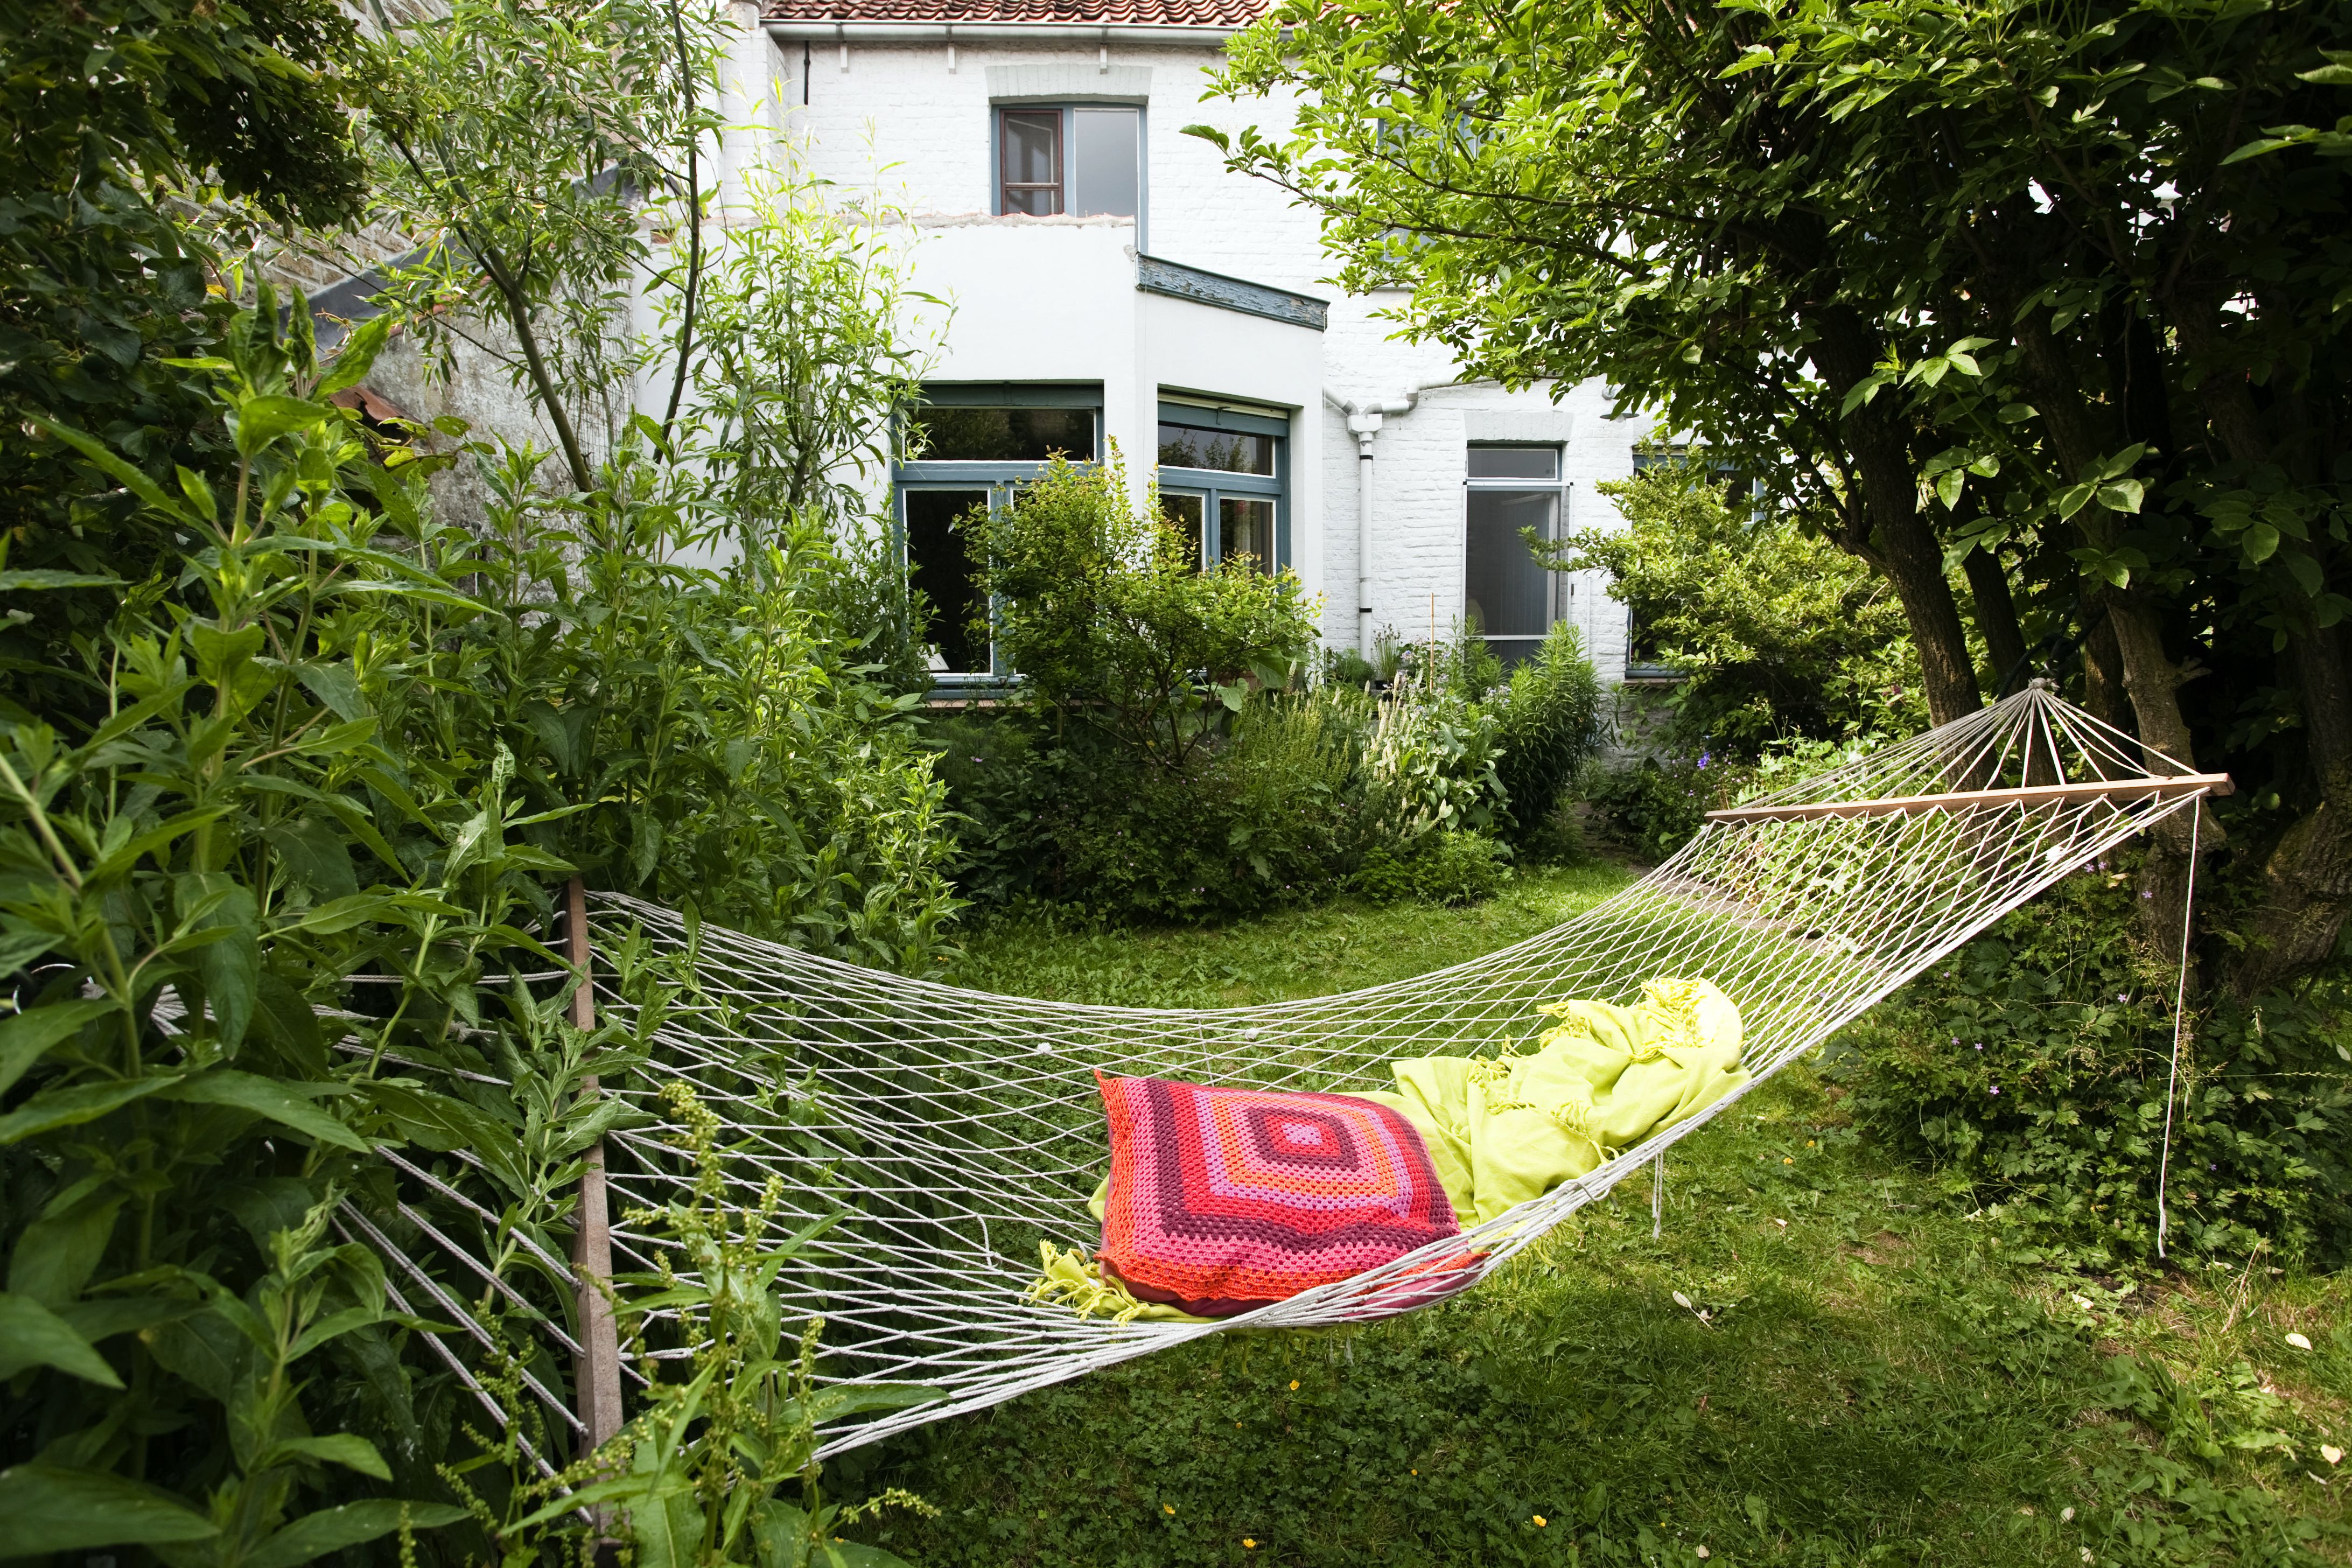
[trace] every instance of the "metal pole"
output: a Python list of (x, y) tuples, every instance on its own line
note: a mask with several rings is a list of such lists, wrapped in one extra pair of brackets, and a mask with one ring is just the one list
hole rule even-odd
[[(617, 1327), (606, 1287), (613, 1272), (604, 1142), (600, 1139), (587, 1152), (582, 1179), (572, 1259), (578, 1286), (580, 1355), (575, 1385), (576, 1411), (586, 1429), (585, 1445), (593, 1452), (618, 1432), (623, 1423)], [(571, 1022), (584, 1033), (595, 1029), (593, 959), (589, 938), (583, 882), (575, 876), (568, 888), (567, 920), (570, 957), (579, 977), (571, 1002)], [(583, 1079), (583, 1096), (594, 1096), (601, 1090), (593, 1074)]]

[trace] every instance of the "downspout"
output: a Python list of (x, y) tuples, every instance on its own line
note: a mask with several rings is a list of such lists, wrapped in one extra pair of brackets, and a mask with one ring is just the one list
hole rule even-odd
[(1402, 416), (1413, 410), (1422, 388), (1406, 393), (1400, 400), (1343, 400), (1325, 388), (1323, 398), (1346, 416), (1348, 428), (1358, 443), (1359, 475), (1357, 605), (1357, 652), (1369, 662), (1372, 656), (1372, 616), (1370, 578), (1375, 518), (1375, 438), (1386, 416)]

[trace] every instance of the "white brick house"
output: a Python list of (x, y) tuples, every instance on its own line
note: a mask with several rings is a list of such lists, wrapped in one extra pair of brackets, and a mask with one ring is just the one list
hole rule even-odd
[[(1226, 173), (1213, 146), (1181, 132), (1188, 123), (1280, 128), (1284, 104), (1202, 99), (1227, 35), (1263, 8), (1253, 0), (763, 0), (764, 9), (736, 0), (742, 37), (734, 63), (746, 100), (730, 158), (754, 159), (775, 131), (804, 142), (816, 172), (854, 188), (884, 169), (916, 221), (915, 286), (954, 304), (926, 393), (932, 448), (894, 475), (892, 501), (919, 580), (937, 601), (953, 602), (961, 567), (945, 521), (1024, 475), (1048, 447), (1095, 457), (1115, 443), (1139, 493), (1154, 476), (1204, 553), (1272, 554), (1324, 596), (1326, 641), (1363, 649), (1382, 627), (1416, 638), (1475, 611), (1501, 652), (1523, 651), (1556, 618), (1575, 623), (1606, 679), (1625, 670), (1626, 615), (1594, 575), (1537, 573), (1516, 531), (1530, 521), (1550, 531), (1617, 521), (1595, 483), (1628, 476), (1646, 423), (1612, 420), (1601, 384), (1509, 393), (1492, 384), (1460, 384), (1444, 350), (1393, 342), (1373, 313), (1393, 299), (1334, 297), (1313, 216), (1269, 184)], [(948, 675), (985, 673), (990, 655), (948, 632), (934, 666)]]

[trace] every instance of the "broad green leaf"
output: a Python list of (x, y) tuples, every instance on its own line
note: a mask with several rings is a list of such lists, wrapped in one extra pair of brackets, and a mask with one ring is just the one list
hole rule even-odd
[(373, 1442), (353, 1433), (284, 1439), (273, 1446), (273, 1463), (278, 1456), (298, 1457), (340, 1465), (380, 1480), (390, 1481), (392, 1477), (388, 1467)]
[(67, 443), (153, 510), (171, 517), (193, 530), (199, 523), (144, 472), (135, 468), (95, 437), (71, 426), (46, 419), (38, 415), (26, 415), (24, 422), (36, 429)]
[(342, 721), (352, 721), (368, 718), (371, 713), (352, 669), (348, 664), (306, 661), (295, 667), (297, 678), (312, 696)]
[(53, 569), (12, 569), (0, 572), (0, 591), (34, 591), (83, 587), (119, 586), (122, 579), (110, 575), (92, 574)]
[(346, 336), (331, 364), (314, 390), (314, 396), (321, 401), (356, 384), (366, 375), (384, 346), (394, 317), (383, 312), (362, 323)]
[(60, 1310), (76, 1300), (95, 1271), (110, 1240), (124, 1195), (90, 1177), (60, 1193), (20, 1235), (10, 1257), (7, 1289)]
[(29, 1137), (96, 1120), (170, 1085), (174, 1079), (161, 1077), (77, 1085), (43, 1091), (13, 1112), (0, 1118), (0, 1147)]
[(2269, 559), (2277, 550), (2281, 542), (2281, 535), (2278, 530), (2267, 523), (2255, 523), (2246, 528), (2241, 537), (2241, 544), (2249, 562), (2258, 564)]
[(2107, 510), (2121, 513), (2136, 513), (2139, 510), (2144, 493), (2144, 486), (2137, 479), (2122, 479), (2099, 487), (2096, 496), (2099, 504)]
[(155, 1544), (205, 1540), (219, 1533), (213, 1522), (173, 1494), (105, 1472), (35, 1464), (19, 1465), (0, 1473), (0, 1557), (29, 1557), (111, 1546)]
[(0, 1020), (0, 1093), (5, 1093), (49, 1051), (79, 1032), (86, 1024), (118, 1011), (111, 998), (74, 1000), (34, 1008)]
[(343, 1551), (394, 1531), (401, 1527), (404, 1510), (410, 1529), (431, 1529), (456, 1523), (467, 1517), (464, 1510), (446, 1504), (373, 1499), (306, 1515), (261, 1542), (244, 1560), (245, 1568), (296, 1568), (327, 1553)]
[(363, 1153), (371, 1146), (351, 1129), (281, 1083), (247, 1072), (220, 1068), (180, 1081), (165, 1093), (165, 1099), (231, 1107), (272, 1120), (316, 1140)]
[(627, 1508), (628, 1523), (635, 1548), (635, 1561), (643, 1568), (694, 1568), (699, 1559), (705, 1521), (698, 1496), (681, 1482), (643, 1498)]
[(266, 630), (259, 623), (226, 631), (211, 622), (199, 620), (190, 623), (187, 635), (199, 673), (206, 682), (216, 685), (230, 678), (264, 647)]
[(263, 395), (243, 401), (231, 415), (228, 419), (238, 452), (250, 458), (287, 434), (319, 425), (328, 418), (331, 411), (325, 405), (279, 395)]
[(103, 1357), (66, 1321), (29, 1296), (0, 1291), (0, 1382), (11, 1378), (28, 1366), (46, 1365), (101, 1386), (121, 1390), (122, 1383)]

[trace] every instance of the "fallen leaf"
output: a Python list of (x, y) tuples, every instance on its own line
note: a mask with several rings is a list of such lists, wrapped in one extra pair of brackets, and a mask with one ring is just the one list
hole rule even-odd
[(2323, 1444), (2320, 1447), (2320, 1452), (2324, 1459), (2332, 1466), (2340, 1464), (2344, 1457), (2345, 1450), (2335, 1446)]
[(2309, 1351), (2313, 1348), (2312, 1342), (2305, 1335), (2298, 1331), (2290, 1331), (2284, 1337), (2288, 1344), (2302, 1350)]
[(1693, 1310), (1693, 1303), (1687, 1296), (1679, 1290), (1672, 1292), (1672, 1300), (1679, 1306), (1686, 1310)]

